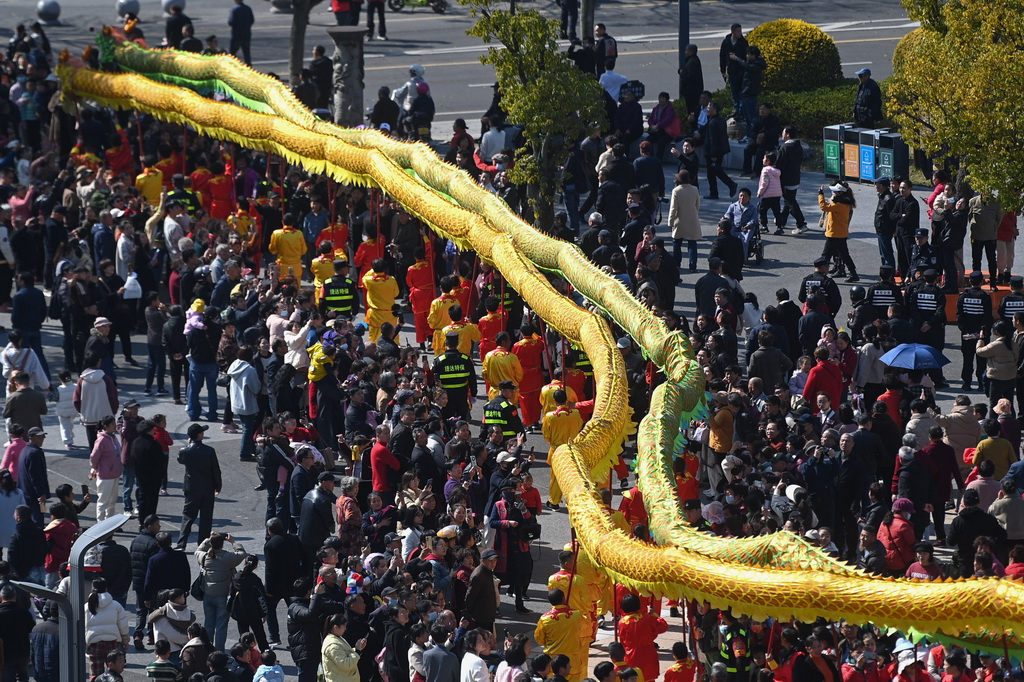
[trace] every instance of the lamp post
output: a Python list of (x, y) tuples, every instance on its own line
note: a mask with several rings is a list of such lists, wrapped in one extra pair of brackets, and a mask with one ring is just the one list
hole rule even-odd
[(86, 599), (86, 589), (84, 568), (87, 551), (133, 519), (130, 515), (122, 514), (104, 520), (87, 529), (74, 543), (69, 556), (70, 572), (70, 591), (67, 597), (34, 583), (19, 581), (11, 581), (17, 586), (29, 593), (57, 603), (60, 610), (59, 634), (61, 644), (59, 654), (60, 682), (79, 682), (88, 676), (84, 665), (86, 649), (83, 606)]
[[(689, 5), (689, 0), (678, 0), (678, 40), (677, 44), (678, 54), (678, 69), (682, 69), (686, 59), (685, 55), (686, 47), (690, 43), (689, 34), (690, 28)], [(679, 84), (679, 96), (683, 98), (682, 77), (680, 73)]]

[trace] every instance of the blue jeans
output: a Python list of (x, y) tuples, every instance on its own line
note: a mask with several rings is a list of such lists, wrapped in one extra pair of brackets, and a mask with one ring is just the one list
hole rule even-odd
[(876, 233), (877, 240), (880, 256), (881, 264), (886, 266), (895, 267), (895, 260), (892, 235), (887, 237)]
[(42, 349), (41, 342), (41, 331), (32, 331), (21, 330), (23, 341), (23, 347), (29, 347), (35, 352), (41, 364), (43, 372), (49, 377), (49, 368)]
[(189, 370), (189, 383), (187, 391), (187, 400), (186, 411), (190, 419), (195, 420), (200, 414), (200, 393), (204, 383), (206, 384), (208, 400), (208, 416), (211, 420), (216, 417), (218, 402), (216, 381), (219, 373), (216, 362), (201, 363), (191, 362)]
[(228, 596), (216, 597), (204, 596), (203, 605), (205, 622), (204, 624), (217, 650), (223, 651), (226, 644), (229, 615), (227, 606)]
[(743, 118), (746, 125), (745, 131), (747, 137), (753, 137), (753, 127), (756, 121), (758, 114), (758, 106), (756, 97), (742, 97), (739, 102)]
[(158, 390), (165, 391), (165, 378), (166, 356), (161, 344), (147, 344), (148, 359), (145, 386), (146, 392), (151, 390), (155, 379), (157, 384)]
[(257, 413), (247, 415), (237, 414), (235, 415), (242, 426), (241, 439), (240, 458), (250, 458), (254, 456), (255, 450), (255, 445), (254, 438), (259, 414)]
[(673, 239), (674, 245), (673, 254), (677, 268), (682, 268), (682, 245), (685, 240), (687, 242), (689, 269), (692, 271), (696, 270), (698, 257), (698, 244), (697, 240), (693, 240)]
[(579, 226), (580, 222), (579, 217), (580, 195), (574, 189), (573, 191), (565, 190), (563, 194), (563, 198), (567, 214), (567, 223), (570, 230), (574, 233), (579, 235)]
[(134, 466), (125, 466), (121, 477), (122, 499), (125, 511), (129, 513), (133, 510), (133, 493), (136, 481), (136, 475)]

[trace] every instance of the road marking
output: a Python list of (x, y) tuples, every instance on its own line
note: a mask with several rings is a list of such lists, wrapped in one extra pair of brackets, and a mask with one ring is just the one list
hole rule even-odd
[(861, 61), (857, 62), (843, 62), (840, 66), (852, 66), (865, 65), (869, 65), (873, 63), (872, 61)]
[(489, 82), (487, 83), (466, 84), (468, 88), (476, 88), (493, 87), (494, 82)]

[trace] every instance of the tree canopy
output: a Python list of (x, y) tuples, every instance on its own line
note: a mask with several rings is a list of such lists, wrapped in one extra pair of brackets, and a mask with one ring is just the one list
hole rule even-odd
[(905, 37), (895, 53), (893, 81), (888, 89), (890, 115), (910, 145), (939, 157), (958, 159), (972, 187), (982, 192), (997, 192), (1005, 208), (1019, 211), (1024, 203), (1024, 136), (1021, 132), (1021, 94), (1024, 83), (1024, 0), (953, 0), (940, 4), (926, 0), (903, 0), (908, 11), (927, 19), (921, 28)]
[(566, 141), (577, 139), (587, 132), (589, 122), (603, 123), (605, 116), (602, 101), (602, 87), (594, 77), (585, 74), (558, 48), (559, 21), (547, 19), (535, 10), (518, 10), (515, 5), (493, 0), (460, 0), (477, 20), (467, 33), (491, 45), (480, 61), (494, 67), (502, 99), (501, 105), (511, 123), (522, 126), (527, 145), (517, 151), (516, 163), (510, 174), (512, 181), (529, 188), (528, 192), (539, 224), (543, 227), (551, 225), (553, 204), (558, 182), (558, 168), (567, 158)]

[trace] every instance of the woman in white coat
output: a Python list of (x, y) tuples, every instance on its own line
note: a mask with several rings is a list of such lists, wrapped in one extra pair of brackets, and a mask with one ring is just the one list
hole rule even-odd
[(675, 176), (675, 186), (671, 194), (668, 222), (674, 243), (673, 255), (677, 265), (681, 270), (682, 256), (682, 242), (686, 240), (688, 246), (689, 272), (697, 271), (697, 255), (698, 241), (703, 237), (699, 220), (700, 196), (698, 188), (691, 184), (689, 172), (681, 169)]
[(99, 578), (93, 581), (93, 590), (88, 597), (86, 605), (85, 622), (86, 651), (92, 678), (105, 672), (105, 662), (107, 654), (116, 650), (126, 652), (130, 636), (130, 617), (121, 604), (116, 601), (108, 591), (106, 580)]

